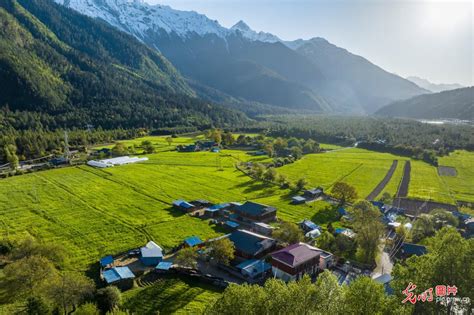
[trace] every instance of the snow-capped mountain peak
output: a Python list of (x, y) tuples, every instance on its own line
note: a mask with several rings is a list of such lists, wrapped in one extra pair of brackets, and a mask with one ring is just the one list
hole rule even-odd
[(95, 18), (99, 18), (120, 29), (133, 35), (143, 41), (147, 33), (162, 30), (169, 34), (174, 33), (181, 37), (186, 37), (194, 33), (202, 36), (208, 34), (215, 34), (220, 37), (225, 37), (229, 32), (229, 30), (220, 25), (217, 21), (209, 19), (205, 15), (192, 11), (183, 11), (175, 10), (168, 6), (162, 5), (151, 5), (142, 0), (54, 0), (58, 3), (73, 9), (81, 13)]
[(237, 31), (241, 33), (244, 37), (253, 41), (257, 41), (268, 42), (272, 43), (281, 41), (278, 37), (270, 33), (262, 32), (263, 31), (257, 32), (249, 27), (243, 20), (241, 20), (238, 22), (233, 26), (231, 28), (232, 31)]
[(141, 40), (146, 42), (149, 36), (153, 37), (155, 33), (165, 32), (170, 35), (174, 34), (182, 38), (186, 38), (196, 34), (202, 36), (213, 34), (221, 38), (225, 39), (228, 35), (237, 33), (251, 41), (259, 41), (272, 43), (281, 41), (278, 37), (272, 34), (264, 32), (257, 32), (250, 28), (245, 22), (241, 20), (229, 29), (220, 25), (218, 21), (210, 19), (206, 16), (193, 11), (182, 11), (173, 9), (165, 5), (151, 5), (143, 0), (53, 0), (56, 2), (88, 16), (101, 19), (123, 31), (131, 34)]
[(235, 25), (231, 27), (232, 30), (249, 31), (251, 31), (250, 27), (242, 20), (241, 20), (235, 24)]

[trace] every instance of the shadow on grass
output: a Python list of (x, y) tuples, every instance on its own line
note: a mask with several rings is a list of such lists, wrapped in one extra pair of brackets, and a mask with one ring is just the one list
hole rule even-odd
[(90, 264), (85, 272), (85, 274), (86, 276), (94, 281), (96, 287), (99, 288), (105, 287), (105, 282), (100, 279), (100, 267), (98, 262), (96, 263), (94, 263)]
[(318, 211), (311, 219), (312, 221), (317, 223), (318, 224), (326, 224), (340, 220), (339, 219), (339, 215), (337, 211), (337, 207), (332, 205), (324, 208)]
[(180, 217), (184, 215), (186, 215), (187, 214), (183, 211), (176, 209), (172, 206), (164, 209), (164, 210), (168, 212), (171, 216), (175, 218)]

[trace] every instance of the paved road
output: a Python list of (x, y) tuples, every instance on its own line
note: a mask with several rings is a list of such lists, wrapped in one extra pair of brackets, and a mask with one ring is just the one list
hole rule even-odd
[(377, 264), (376, 268), (373, 270), (372, 275), (373, 278), (383, 274), (391, 274), (393, 267), (393, 263), (390, 258), (389, 253), (384, 250), (385, 246), (383, 242), (379, 247), (380, 251), (379, 255), (376, 262)]

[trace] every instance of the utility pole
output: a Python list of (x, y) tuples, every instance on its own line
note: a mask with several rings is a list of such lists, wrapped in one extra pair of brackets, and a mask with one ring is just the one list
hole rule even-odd
[(69, 163), (70, 160), (70, 153), (68, 141), (68, 134), (66, 130), (64, 132), (64, 153), (65, 157)]

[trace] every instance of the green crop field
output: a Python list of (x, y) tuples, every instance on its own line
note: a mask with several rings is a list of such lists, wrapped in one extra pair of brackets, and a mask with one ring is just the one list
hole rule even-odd
[(358, 192), (359, 198), (365, 198), (377, 185), (384, 178), (394, 159), (403, 160), (407, 159), (384, 153), (378, 153), (356, 148), (352, 148), (319, 154), (312, 154), (304, 156), (302, 159), (292, 164), (279, 168), (278, 171), (286, 175), (292, 180), (305, 177), (311, 186), (320, 186), (329, 190), (336, 181), (343, 181), (354, 186)]
[(450, 192), (448, 186), (438, 174), (437, 168), (422, 161), (411, 161), (411, 176), (408, 195), (410, 197), (420, 199), (430, 199), (439, 202), (454, 204), (455, 201)]
[(465, 151), (456, 151), (447, 156), (439, 159), (439, 165), (444, 166), (454, 167), (457, 173), (456, 176), (441, 176), (442, 181), (448, 185), (451, 193), (454, 197), (457, 200), (474, 203), (474, 153)]
[(446, 166), (456, 168), (456, 176), (442, 176), (438, 174), (437, 168), (420, 161), (413, 161), (412, 164), (411, 180), (409, 190), (409, 196), (415, 198), (430, 199), (440, 202), (444, 202), (453, 204), (457, 201), (474, 202), (474, 153), (465, 151), (456, 151), (447, 156), (439, 158), (439, 166)]
[(216, 300), (220, 295), (220, 291), (214, 287), (209, 285), (204, 285), (198, 282), (186, 279), (172, 278), (165, 278), (160, 280), (152, 285), (128, 291), (124, 295), (125, 302), (124, 306), (135, 314), (152, 315), (156, 314), (156, 310), (160, 310), (160, 313), (167, 314), (175, 313), (178, 314), (200, 314)]

